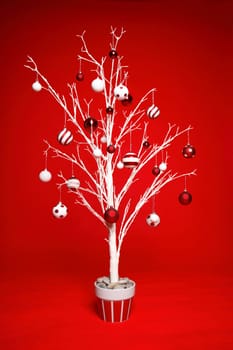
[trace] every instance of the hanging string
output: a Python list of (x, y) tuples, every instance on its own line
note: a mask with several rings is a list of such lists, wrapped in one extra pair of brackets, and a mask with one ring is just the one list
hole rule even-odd
[(62, 186), (60, 184), (59, 189), (59, 202), (61, 203), (62, 202), (61, 198), (61, 194)]
[(131, 124), (130, 127), (130, 153), (132, 150), (132, 133)]
[(47, 171), (47, 164), (48, 158), (47, 160), (48, 156), (48, 152), (46, 151), (44, 152), (45, 156), (45, 168)]
[(187, 134), (188, 145), (190, 145), (190, 134), (188, 129)]
[(82, 61), (80, 57), (79, 60), (79, 72), (82, 72), (81, 65), (81, 61)]
[(152, 92), (152, 103), (154, 106), (155, 101), (155, 97), (154, 90)]
[(158, 162), (157, 157), (157, 153), (155, 156), (155, 166), (157, 166)]
[(71, 164), (72, 170), (72, 177), (74, 177), (74, 165), (72, 160)]
[(66, 122), (67, 120), (66, 115), (66, 111), (64, 109), (64, 128), (66, 128)]
[(184, 179), (184, 183), (185, 183), (184, 187), (184, 191), (187, 191), (187, 176), (185, 176)]
[(155, 210), (155, 193), (152, 198), (152, 211), (154, 214)]

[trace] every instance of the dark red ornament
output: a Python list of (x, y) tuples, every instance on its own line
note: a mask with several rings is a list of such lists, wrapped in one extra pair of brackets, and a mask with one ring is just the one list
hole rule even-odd
[(143, 147), (147, 148), (151, 145), (150, 144), (146, 139), (143, 143)]
[(110, 106), (106, 108), (106, 113), (109, 114), (113, 114), (113, 108)]
[(187, 205), (191, 203), (192, 199), (192, 195), (186, 190), (185, 190), (181, 193), (180, 194), (178, 198), (179, 202), (183, 205)]
[(119, 218), (119, 213), (115, 208), (111, 207), (105, 211), (104, 215), (104, 219), (109, 223), (113, 223), (117, 222), (117, 221)]
[(125, 99), (121, 100), (121, 102), (123, 106), (127, 106), (131, 104), (133, 99), (133, 98), (129, 93), (128, 95)]
[(76, 80), (81, 81), (85, 80), (84, 79), (84, 75), (81, 71), (79, 72), (78, 72), (76, 76)]
[(158, 176), (160, 173), (160, 169), (156, 164), (152, 169), (152, 174), (156, 176)]
[(112, 154), (113, 153), (115, 152), (115, 146), (111, 144), (112, 145), (108, 145), (107, 148), (107, 152)]
[(117, 51), (114, 49), (113, 49), (109, 52), (109, 56), (111, 59), (115, 59), (118, 55)]
[(185, 158), (191, 158), (195, 156), (196, 155), (196, 151), (194, 147), (192, 145), (188, 144), (183, 148), (182, 153)]
[(95, 119), (91, 117), (88, 117), (84, 122), (84, 128), (88, 131), (90, 132), (95, 130), (98, 126), (98, 121)]

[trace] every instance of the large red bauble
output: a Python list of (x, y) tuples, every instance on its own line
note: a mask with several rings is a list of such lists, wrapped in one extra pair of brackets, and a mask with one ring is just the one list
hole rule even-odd
[(196, 151), (194, 147), (192, 145), (188, 144), (183, 148), (182, 153), (185, 158), (191, 158), (195, 156), (196, 155)]
[(89, 131), (94, 131), (98, 126), (98, 121), (95, 119), (91, 117), (88, 117), (84, 122), (84, 127), (87, 131), (91, 132)]
[(156, 176), (158, 176), (160, 173), (160, 169), (156, 164), (152, 169), (152, 174)]
[(109, 223), (116, 223), (119, 218), (119, 213), (115, 208), (111, 207), (105, 211), (104, 215), (104, 219)]
[(179, 202), (183, 205), (187, 205), (191, 203), (192, 199), (192, 195), (186, 190), (185, 190), (181, 193), (180, 194), (178, 198)]

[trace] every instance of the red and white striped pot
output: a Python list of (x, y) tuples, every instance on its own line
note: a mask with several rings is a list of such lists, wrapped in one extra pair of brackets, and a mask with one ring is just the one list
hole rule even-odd
[(97, 299), (97, 307), (100, 318), (105, 321), (113, 323), (118, 322), (122, 322), (128, 320), (129, 316), (130, 316), (132, 303), (135, 292), (136, 285), (134, 281), (131, 281), (133, 285), (127, 288), (115, 289), (110, 289), (97, 286), (99, 285), (95, 281), (95, 292)]

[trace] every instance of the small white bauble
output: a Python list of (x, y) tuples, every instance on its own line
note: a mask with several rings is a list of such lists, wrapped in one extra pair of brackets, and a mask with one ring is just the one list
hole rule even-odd
[(153, 104), (153, 105), (150, 106), (147, 110), (147, 115), (150, 119), (154, 119), (158, 117), (160, 113), (160, 111), (158, 107)]
[(54, 216), (59, 219), (65, 218), (67, 216), (68, 212), (68, 210), (66, 206), (61, 202), (60, 202), (54, 207), (53, 207), (52, 211)]
[(101, 149), (97, 148), (95, 148), (94, 152), (93, 150), (93, 155), (97, 158), (101, 157), (102, 156), (102, 152)]
[(160, 222), (160, 217), (154, 212), (150, 214), (149, 214), (146, 219), (146, 222), (149, 226), (154, 227), (158, 226)]
[(102, 144), (103, 143), (107, 143), (107, 138), (104, 134), (104, 136), (102, 136), (100, 140)]
[(35, 81), (32, 85), (32, 89), (37, 92), (41, 91), (42, 87), (40, 83), (38, 82), (40, 81)]
[(76, 178), (73, 176), (71, 178), (66, 181), (66, 184), (69, 189), (73, 191), (76, 191), (80, 186), (80, 181)]
[(123, 169), (124, 167), (124, 163), (121, 161), (120, 160), (117, 164), (117, 168), (119, 169)]
[(127, 87), (121, 84), (117, 86), (116, 86), (114, 90), (114, 95), (117, 99), (121, 101), (121, 100), (125, 100), (128, 96), (129, 92)]
[(39, 179), (43, 182), (49, 182), (51, 180), (52, 176), (51, 172), (46, 169), (42, 170), (39, 174)]
[(161, 162), (159, 166), (160, 171), (165, 171), (167, 168), (167, 164), (165, 162)]
[(92, 89), (96, 92), (102, 92), (104, 89), (105, 84), (103, 80), (98, 77), (92, 81), (91, 84)]

